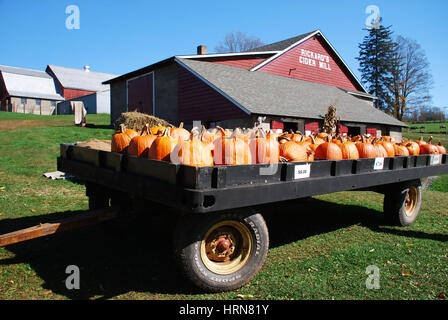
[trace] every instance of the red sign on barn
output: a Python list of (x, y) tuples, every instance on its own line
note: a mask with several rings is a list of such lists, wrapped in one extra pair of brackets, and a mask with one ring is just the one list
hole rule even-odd
[(364, 91), (348, 69), (334, 51), (322, 37), (318, 36), (314, 36), (297, 45), (258, 69), (258, 71), (279, 75), (312, 82), (319, 83), (346, 89), (358, 91)]

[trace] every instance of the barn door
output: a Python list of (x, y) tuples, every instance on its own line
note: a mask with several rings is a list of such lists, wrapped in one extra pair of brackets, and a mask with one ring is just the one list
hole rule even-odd
[(153, 104), (154, 100), (154, 73), (150, 73), (127, 81), (127, 97), (128, 111), (136, 111), (148, 114), (153, 116), (154, 108)]

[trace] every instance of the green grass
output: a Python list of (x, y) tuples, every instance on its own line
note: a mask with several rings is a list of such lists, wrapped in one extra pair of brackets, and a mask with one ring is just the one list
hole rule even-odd
[(434, 191), (447, 192), (448, 192), (448, 175), (442, 175), (431, 185), (430, 189)]
[[(74, 115), (66, 115), (46, 116), (30, 114), (26, 114), (9, 112), (0, 111), (0, 121), (11, 120), (31, 120), (44, 121), (49, 123), (60, 122), (65, 122), (68, 124), (72, 124), (74, 121)], [(87, 123), (93, 123), (97, 125), (106, 125), (110, 124), (110, 116), (106, 114), (87, 114), (86, 119)]]
[[(174, 266), (170, 250), (172, 221), (151, 214), (151, 208), (142, 211), (143, 216), (121, 220), (106, 228), (100, 225), (83, 228), (0, 248), (0, 299), (152, 299), (237, 299), (439, 299), (439, 294), (448, 292), (448, 198), (445, 193), (436, 190), (436, 183), (431, 190), (424, 191), (422, 209), (416, 223), (406, 228), (391, 227), (381, 224), (382, 196), (371, 192), (343, 192), (315, 197), (308, 200), (285, 202), (260, 208), (268, 224), (270, 236), (270, 248), (265, 265), (252, 282), (238, 290), (219, 294), (204, 294), (183, 279)], [(113, 130), (100, 127), (109, 123), (108, 115), (92, 116), (89, 122), (97, 127), (83, 128), (72, 126), (72, 117), (46, 117), (0, 113), (0, 121), (39, 121), (39, 127), (0, 130), (0, 234), (68, 216), (88, 208), (84, 185), (66, 181), (54, 181), (42, 177), (43, 172), (55, 171), (60, 142), (74, 142), (92, 138), (109, 139)], [(65, 268), (73, 263), (81, 268), (81, 290), (66, 290), (64, 283), (66, 277)], [(367, 277), (366, 269), (369, 265), (376, 265), (380, 271), (380, 289), (368, 290), (365, 285)], [(446, 175), (439, 182), (446, 192)]]
[[(422, 132), (423, 133), (427, 132), (438, 133), (444, 133), (444, 134), (448, 133), (448, 121), (440, 122), (433, 121), (435, 122), (418, 123), (412, 124), (414, 123), (408, 123), (409, 127), (409, 128), (405, 129), (405, 132), (410, 132), (410, 133), (414, 132), (418, 133)], [(419, 129), (415, 130), (411, 130), (411, 127), (416, 127)], [(441, 126), (445, 126), (447, 128), (440, 128)], [(425, 127), (422, 130), (421, 127)]]
[(430, 137), (433, 137), (432, 144), (436, 144), (440, 141), (444, 146), (448, 146), (448, 135), (442, 134), (428, 134), (410, 133), (403, 133), (403, 138), (408, 138), (414, 140), (419, 140), (421, 136), (426, 141), (428, 141)]

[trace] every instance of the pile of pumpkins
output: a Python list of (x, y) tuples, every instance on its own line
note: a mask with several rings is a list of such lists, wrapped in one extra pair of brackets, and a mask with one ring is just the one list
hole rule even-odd
[(190, 131), (185, 129), (182, 123), (177, 127), (150, 127), (146, 124), (140, 132), (128, 128), (123, 125), (113, 134), (111, 145), (112, 152), (122, 153), (179, 164), (196, 166), (262, 164), (284, 162), (304, 162), (318, 160), (335, 160), (386, 157), (418, 155), (423, 154), (446, 154), (446, 148), (440, 144), (432, 144), (432, 136), (426, 143), (421, 136), (420, 140), (410, 140), (398, 142), (391, 136), (372, 137), (361, 135), (353, 137), (341, 136), (334, 136), (324, 133), (305, 135), (300, 132), (276, 133), (258, 128), (229, 130), (219, 127), (209, 130), (202, 128), (194, 128)]

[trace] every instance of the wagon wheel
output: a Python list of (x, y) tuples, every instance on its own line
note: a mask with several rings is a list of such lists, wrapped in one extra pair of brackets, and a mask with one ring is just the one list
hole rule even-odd
[(421, 206), (422, 194), (422, 188), (420, 180), (404, 183), (395, 185), (385, 194), (384, 201), (384, 211), (387, 221), (395, 225), (404, 226), (411, 225), (417, 218)]
[(248, 283), (257, 273), (261, 268), (265, 260), (269, 245), (268, 231), (263, 217), (253, 210), (224, 213), (211, 213), (206, 215), (192, 214), (180, 218), (174, 234), (174, 249), (177, 261), (185, 276), (201, 289), (210, 292), (221, 292), (236, 289)]

